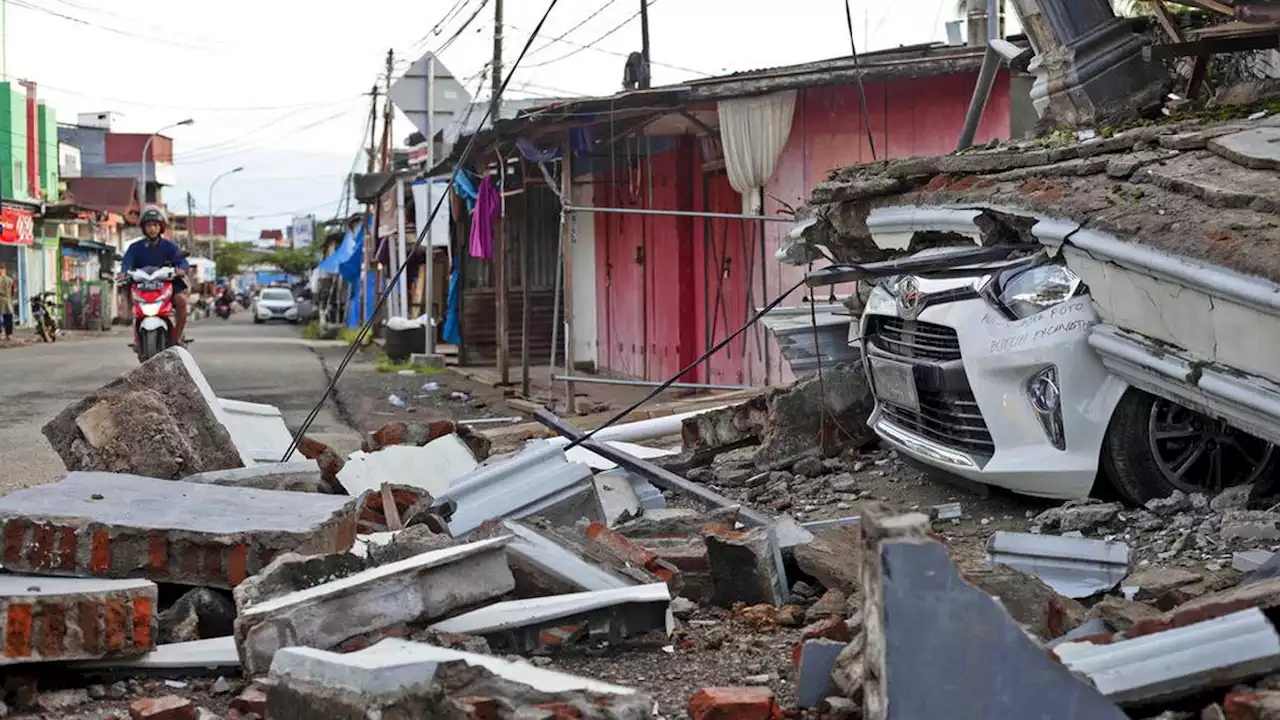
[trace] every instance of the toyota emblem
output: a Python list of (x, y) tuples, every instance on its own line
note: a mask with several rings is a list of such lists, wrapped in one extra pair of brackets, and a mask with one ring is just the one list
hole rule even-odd
[(898, 301), (899, 309), (903, 317), (907, 319), (915, 319), (923, 309), (925, 295), (920, 290), (916, 278), (908, 277), (899, 282), (898, 289)]

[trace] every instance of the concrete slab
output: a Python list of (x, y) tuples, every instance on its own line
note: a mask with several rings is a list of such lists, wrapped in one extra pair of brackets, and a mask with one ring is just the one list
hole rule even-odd
[[(229, 432), (242, 456), (247, 458), (246, 465), (280, 463), (292, 442), (292, 436), (278, 407), (272, 405), (220, 398), (214, 398), (220, 410), (219, 418)], [(194, 358), (190, 364), (194, 368)]]
[(157, 645), (155, 649), (136, 658), (110, 661), (92, 661), (72, 663), (69, 667), (74, 670), (87, 671), (110, 671), (126, 674), (173, 671), (226, 671), (238, 669), (241, 663), (236, 647), (234, 637), (229, 636), (188, 642)]
[(643, 510), (640, 500), (634, 488), (625, 476), (620, 476), (606, 472), (595, 475), (592, 480), (595, 497), (599, 506), (600, 520), (610, 527), (615, 527), (622, 523), (640, 516)]
[(318, 464), (313, 460), (302, 459), (283, 463), (264, 463), (249, 467), (213, 471), (187, 476), (182, 481), (197, 483), (278, 491), (309, 492), (331, 492), (321, 473)]
[(0, 635), (4, 642), (0, 665), (110, 657), (122, 658), (143, 655), (154, 647), (156, 631), (157, 586), (146, 580), (79, 579), (0, 574)]
[(548, 670), (529, 664), (508, 661), (495, 656), (475, 654), (397, 639), (386, 639), (371, 647), (352, 653), (342, 654), (304, 647), (289, 647), (278, 652), (270, 668), (271, 677), (284, 682), (294, 680), (340, 688), (366, 695), (391, 695), (432, 679), (442, 664), (458, 662), (486, 669), (505, 679), (548, 693), (579, 691), (612, 695), (630, 695), (636, 693), (634, 689)]
[(506, 536), (422, 554), (256, 604), (244, 610), (236, 621), (235, 636), (246, 673), (253, 675), (266, 673), (276, 652), (284, 647), (299, 646), (329, 649), (347, 639), (405, 623), (432, 620), (456, 610), (500, 597), (514, 589), (514, 580), (505, 558), (505, 547), (510, 538)]
[(801, 648), (799, 666), (797, 673), (797, 703), (800, 708), (815, 708), (828, 696), (839, 694), (832, 677), (832, 671), (836, 664), (836, 660), (848, 643), (822, 638), (816, 638), (804, 641)]
[(312, 555), (348, 551), (355, 540), (357, 498), (322, 494), (282, 492), (162, 480), (112, 473), (72, 472), (59, 482), (22, 490), (0, 498), (0, 525), (3, 529), (3, 564), (9, 570), (63, 575), (123, 578), (142, 577), (163, 582), (231, 588), (269, 563), (275, 555), (286, 550)]
[[(509, 562), (516, 571), (537, 577), (536, 585), (544, 589), (563, 592), (608, 590), (629, 587), (637, 584), (635, 580), (612, 572), (545, 536), (523, 523), (507, 520), (502, 523), (502, 530), (511, 534), (513, 538), (507, 548)], [(372, 536), (369, 542), (378, 542)]]
[(1255, 169), (1280, 169), (1280, 128), (1272, 127), (1257, 127), (1251, 129), (1209, 139), (1207, 145), (1209, 150), (1240, 165)]
[(670, 612), (671, 595), (665, 582), (639, 586), (527, 599), (497, 603), (433, 624), (430, 629), (452, 633), (484, 636), (493, 647), (525, 652), (552, 645), (541, 631), (548, 628), (573, 626), (571, 634), (616, 641), (658, 630), (670, 635), (674, 628), (674, 620)]
[(380, 490), (382, 483), (408, 486), (424, 490), (433, 498), (443, 495), (457, 479), (474, 471), (478, 466), (475, 456), (462, 439), (455, 434), (446, 434), (431, 441), (424, 446), (402, 445), (390, 445), (370, 454), (359, 450), (349, 455), (343, 468), (338, 474), (338, 480), (350, 495), (356, 496), (365, 492)]

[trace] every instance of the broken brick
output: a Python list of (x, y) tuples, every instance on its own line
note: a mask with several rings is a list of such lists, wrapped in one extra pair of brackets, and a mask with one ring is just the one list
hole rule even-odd
[(262, 717), (266, 715), (267, 696), (264, 690), (257, 686), (251, 686), (230, 702), (231, 709), (246, 713), (255, 713)]
[(689, 701), (687, 711), (691, 720), (770, 720), (775, 712), (774, 693), (767, 687), (712, 687), (700, 689)]
[(461, 711), (470, 720), (499, 720), (502, 716), (502, 707), (494, 698), (479, 696), (467, 696), (451, 700), (453, 705)]
[(806, 641), (814, 639), (821, 639), (832, 640), (847, 643), (852, 641), (852, 633), (844, 617), (832, 615), (824, 618), (804, 627), (801, 632), (801, 638), (792, 649), (792, 663), (798, 665), (800, 660), (802, 648)]
[(159, 698), (151, 698), (134, 701), (130, 706), (130, 717), (134, 720), (194, 720), (196, 716), (196, 706), (192, 700), (174, 695), (170, 695)]
[(345, 465), (345, 459), (327, 445), (304, 435), (298, 442), (297, 451), (304, 457), (311, 460), (315, 460), (321, 473), (321, 478), (328, 487), (330, 491), (336, 494), (347, 494), (338, 479), (338, 475)]
[(1253, 607), (1266, 611), (1280, 606), (1280, 577), (1238, 586), (1189, 601), (1156, 618), (1138, 620), (1126, 635), (1136, 637), (1188, 625), (1223, 616)]
[(659, 558), (657, 554), (641, 547), (602, 523), (593, 522), (588, 525), (587, 534), (588, 538), (626, 561), (644, 569), (673, 586), (673, 592), (678, 589), (680, 573), (677, 568)]

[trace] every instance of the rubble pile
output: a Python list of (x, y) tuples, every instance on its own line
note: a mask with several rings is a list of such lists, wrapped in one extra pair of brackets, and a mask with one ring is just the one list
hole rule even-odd
[[(1245, 488), (1210, 497), (1176, 494), (1135, 510), (1095, 500), (1069, 502), (1028, 517), (1030, 533), (993, 528), (985, 536), (986, 563), (960, 562), (948, 533), (965, 513), (957, 503), (901, 515), (844, 479), (896, 463), (866, 446), (864, 402), (846, 402), (834, 436), (823, 418), (807, 420), (810, 448), (799, 453), (800, 437), (778, 440), (815, 386), (802, 382), (765, 399), (686, 419), (679, 451), (590, 439), (566, 451), (564, 442), (534, 440), (513, 454), (491, 457), (486, 439), (449, 423), (388, 425), (371, 434), (361, 450), (345, 458), (315, 442), (302, 443), (311, 459), (157, 478), (116, 469), (114, 457), (77, 454), (77, 469), (58, 482), (0, 498), (5, 573), (0, 575), (6, 704), (50, 717), (213, 718), (422, 717), (491, 718), (773, 718), (1040, 717), (1044, 718), (1273, 717), (1280, 699), (1280, 635), (1269, 619), (1280, 606), (1280, 563), (1261, 553), (1270, 543), (1262, 529), (1274, 519)], [(856, 502), (859, 515), (803, 520), (806, 507)], [(847, 367), (830, 383), (838, 397), (859, 382)], [(570, 440), (582, 434), (542, 412), (537, 419)], [(175, 386), (204, 381), (185, 363)], [(654, 451), (662, 465), (632, 455)]]

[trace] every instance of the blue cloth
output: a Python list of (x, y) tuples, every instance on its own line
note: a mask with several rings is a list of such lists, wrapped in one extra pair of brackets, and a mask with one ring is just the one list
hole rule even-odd
[(461, 321), (460, 310), (461, 273), (456, 269), (451, 273), (447, 302), (446, 320), (443, 332), (443, 337), (446, 343), (460, 345), (462, 341), (460, 330)]
[(455, 173), (453, 181), (455, 188), (464, 199), (468, 211), (473, 211), (478, 196), (478, 192), (473, 184), (464, 171), (459, 170)]
[(144, 238), (131, 244), (127, 249), (122, 260), (122, 270), (126, 272), (147, 267), (162, 267), (170, 265), (185, 271), (189, 269), (189, 264), (186, 259), (182, 257), (179, 245), (169, 239), (161, 238), (153, 243)]

